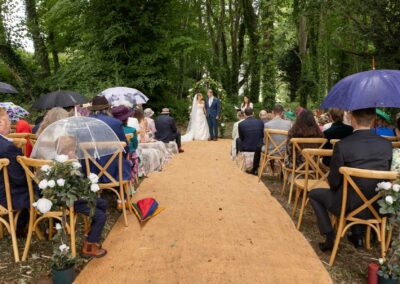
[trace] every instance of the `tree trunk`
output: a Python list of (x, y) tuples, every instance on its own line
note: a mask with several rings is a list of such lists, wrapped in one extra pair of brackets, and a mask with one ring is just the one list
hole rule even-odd
[(57, 47), (56, 49), (54, 38), (54, 32), (50, 31), (49, 34), (48, 39), (50, 48), (52, 55), (54, 68), (54, 72), (55, 74), (58, 70), (60, 66), (58, 54)]
[(32, 38), (34, 46), (35, 52), (35, 57), (42, 69), (44, 76), (50, 76), (50, 66), (49, 62), (48, 53), (44, 40), (41, 34), (38, 19), (36, 8), (36, 0), (25, 0), (27, 25), (28, 30)]

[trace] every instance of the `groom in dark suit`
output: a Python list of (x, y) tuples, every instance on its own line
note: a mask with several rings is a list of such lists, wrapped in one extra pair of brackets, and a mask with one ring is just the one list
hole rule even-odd
[(209, 126), (210, 136), (209, 140), (212, 140), (217, 141), (218, 137), (218, 122), (217, 122), (220, 116), (221, 107), (220, 104), (220, 100), (217, 98), (213, 96), (213, 91), (209, 88), (207, 94), (208, 97), (205, 104), (207, 121)]

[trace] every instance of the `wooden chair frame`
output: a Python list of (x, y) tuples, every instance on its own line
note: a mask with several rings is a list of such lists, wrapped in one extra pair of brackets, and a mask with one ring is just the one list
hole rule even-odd
[[(261, 166), (258, 173), (258, 180), (260, 183), (263, 172), (268, 165), (268, 161), (278, 161), (282, 167), (283, 161), (284, 163), (285, 155), (286, 151), (285, 146), (287, 142), (288, 131), (275, 129), (264, 129), (265, 145), (265, 151), (261, 153)], [(274, 139), (274, 135), (287, 136), (284, 140), (278, 144), (278, 142)], [(269, 150), (270, 143), (271, 145), (272, 143), (273, 149)]]
[(27, 147), (26, 149), (27, 140), (23, 138), (12, 138), (12, 143), (17, 147), (21, 149), (23, 154), (24, 154), (25, 157), (26, 155)]
[[(373, 203), (382, 197), (382, 195), (379, 191), (372, 199), (367, 199), (361, 190), (354, 181), (353, 177), (369, 179), (388, 180), (397, 180), (397, 172), (368, 170), (345, 167), (341, 167), (340, 172), (343, 176), (343, 190), (342, 203), (337, 232), (335, 241), (330, 260), (329, 265), (332, 266), (335, 260), (340, 241), (348, 229), (355, 225), (360, 224), (367, 226), (367, 248), (370, 244), (370, 239), (371, 229), (373, 229), (377, 235), (377, 239), (381, 244), (381, 257), (384, 257), (387, 248), (386, 243), (386, 229), (387, 217), (382, 217), (373, 206)], [(349, 183), (351, 187), (350, 190), (354, 190), (364, 203), (360, 206), (350, 212), (346, 213), (347, 198), (349, 189)], [(375, 218), (364, 220), (366, 219), (357, 218), (356, 215), (363, 211), (363, 210), (368, 208)]]
[(302, 150), (307, 148), (306, 144), (316, 145), (320, 145), (317, 147), (313, 147), (313, 149), (322, 149), (325, 144), (327, 143), (327, 139), (323, 138), (293, 138), (289, 141), (292, 143), (292, 168), (288, 168), (284, 165), (283, 168), (284, 180), (281, 195), (283, 195), (285, 191), (289, 177), (289, 174), (291, 174), (290, 185), (290, 189), (288, 201), (288, 204), (290, 204), (292, 198), (294, 186), (294, 182), (297, 175), (305, 174), (305, 160), (301, 165), (296, 165), (296, 158), (298, 153), (301, 153)]
[[(329, 185), (328, 178), (329, 171), (324, 172), (324, 171), (321, 167), (320, 161), (322, 157), (331, 157), (333, 153), (333, 150), (327, 149), (305, 149), (301, 151), (306, 161), (304, 179), (296, 178), (295, 182), (296, 188), (296, 193), (294, 206), (292, 212), (292, 217), (294, 217), (296, 212), (298, 203), (301, 194), (302, 192), (302, 200), (297, 225), (297, 229), (300, 229), (305, 208), (305, 207), (308, 202), (308, 192), (314, 189), (319, 188), (324, 188), (329, 189)], [(313, 174), (314, 178), (310, 180), (310, 170)]]
[[(84, 156), (87, 174), (88, 176), (90, 173), (90, 164), (94, 165), (100, 172), (96, 175), (100, 178), (105, 175), (111, 182), (107, 183), (99, 183), (100, 190), (109, 190), (113, 192), (121, 202), (124, 219), (125, 226), (128, 226), (128, 222), (126, 209), (125, 194), (127, 195), (129, 205), (128, 207), (131, 214), (133, 214), (131, 201), (132, 197), (129, 190), (130, 181), (123, 180), (122, 167), (123, 156), (122, 149), (117, 151), (108, 159), (107, 163), (103, 166), (99, 164), (95, 158), (87, 151), (95, 147), (99, 148), (113, 146), (117, 143), (121, 144), (122, 148), (126, 146), (126, 142), (97, 142), (95, 143), (89, 142), (85, 143), (81, 143), (79, 146), (83, 152)], [(111, 164), (111, 163), (118, 158), (118, 180), (109, 174), (107, 170)]]
[(400, 141), (395, 141), (397, 142), (392, 142), (392, 147), (395, 148), (400, 148)]
[[(10, 185), (9, 180), (8, 170), (9, 160), (7, 159), (0, 159), (0, 171), (3, 175), (7, 204), (7, 208), (0, 205), (0, 228), (3, 224), (11, 236), (13, 250), (15, 262), (19, 262), (20, 260), (17, 243), (16, 232), (16, 224), (17, 220), (14, 216), (14, 211), (12, 205), (12, 201)], [(4, 215), (8, 215), (8, 221), (3, 218)]]
[[(35, 193), (33, 183), (37, 184), (40, 182), (37, 177), (36, 173), (42, 166), (47, 165), (51, 165), (53, 161), (47, 160), (38, 160), (25, 157), (21, 156), (18, 156), (17, 159), (25, 171), (28, 186), (30, 201), (30, 209), (29, 224), (28, 233), (22, 259), (24, 262), (27, 258), (33, 233), (34, 231), (39, 239), (43, 239), (43, 236), (38, 227), (38, 224), (45, 219), (49, 219), (49, 238), (52, 238), (53, 219), (58, 219), (61, 223), (62, 219), (62, 211), (50, 211), (44, 214), (41, 213), (32, 206), (35, 201)], [(75, 224), (76, 218), (75, 220), (74, 206), (67, 208), (67, 215), (69, 215), (69, 224), (67, 224), (67, 229), (70, 234), (71, 242), (71, 253), (74, 258), (76, 255), (76, 247)]]
[(399, 138), (395, 136), (380, 136), (391, 142), (398, 142), (399, 140)]

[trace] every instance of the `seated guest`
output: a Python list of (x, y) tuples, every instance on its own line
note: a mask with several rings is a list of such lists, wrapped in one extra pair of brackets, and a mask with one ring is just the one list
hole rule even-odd
[[(390, 142), (378, 136), (370, 131), (373, 126), (375, 118), (375, 108), (356, 110), (352, 112), (351, 122), (354, 129), (354, 133), (337, 143), (334, 148), (332, 159), (330, 165), (330, 170), (328, 178), (330, 189), (314, 189), (309, 194), (309, 198), (312, 206), (315, 212), (320, 233), (326, 237), (326, 241), (318, 246), (323, 251), (332, 250), (335, 236), (328, 212), (338, 216), (340, 215), (342, 200), (343, 178), (339, 171), (340, 167), (351, 167), (372, 170), (377, 170), (386, 171), (390, 169), (392, 154), (392, 146)], [(379, 181), (371, 179), (358, 179), (354, 180), (368, 200), (376, 194), (376, 186)], [(346, 212), (350, 212), (364, 203), (354, 191), (349, 190), (348, 195)], [(362, 233), (363, 226), (357, 225), (351, 227), (352, 231), (352, 235), (349, 239), (357, 248), (363, 245)], [(366, 219), (372, 217), (369, 210), (364, 210), (355, 217)]]
[[(285, 168), (293, 168), (293, 147), (291, 141), (290, 143), (291, 138), (319, 138), (323, 137), (323, 136), (313, 114), (310, 110), (301, 108), (301, 110), (298, 115), (296, 120), (291, 129), (289, 130), (288, 135), (287, 146), (286, 144), (287, 157), (285, 161)], [(304, 158), (301, 153), (297, 153), (296, 161), (296, 165), (300, 165), (304, 162)]]
[(179, 153), (183, 153), (184, 152), (182, 148), (181, 147), (181, 135), (177, 129), (175, 120), (170, 116), (170, 112), (168, 108), (163, 108), (160, 116), (156, 118), (155, 122), (155, 126), (157, 130), (155, 137), (156, 139), (165, 143), (169, 143), (171, 141), (176, 141), (177, 145), (178, 145)]
[(268, 122), (270, 119), (269, 120), (269, 115), (267, 111), (265, 110), (261, 110), (259, 114), (259, 117), (263, 122), (264, 123)]
[[(10, 126), (11, 124), (7, 113), (4, 109), (0, 109), (0, 158), (6, 158), (11, 162), (8, 166), (9, 183), (11, 192), (12, 208), (15, 210), (22, 210), (18, 220), (16, 231), (17, 231), (17, 236), (25, 236), (27, 226), (29, 218), (28, 208), (30, 207), (30, 200), (27, 182), (25, 172), (21, 165), (16, 160), (17, 156), (23, 156), (22, 151), (12, 143), (12, 141), (5, 137), (10, 131)], [(0, 176), (0, 205), (7, 208), (7, 203), (3, 173)]]
[[(95, 96), (92, 101), (92, 105), (89, 109), (92, 113), (89, 117), (95, 118), (102, 121), (110, 127), (114, 132), (120, 141), (126, 143), (125, 154), (128, 155), (129, 153), (129, 148), (123, 128), (123, 125), (121, 121), (111, 116), (110, 106), (106, 98), (102, 96)], [(131, 166), (129, 161), (123, 158), (122, 164), (123, 180), (130, 180), (131, 176)], [(107, 170), (114, 178), (118, 179), (118, 161), (114, 160)], [(104, 166), (110, 158), (110, 156), (100, 158), (100, 164)], [(100, 178), (100, 182), (104, 182), (106, 183), (111, 181), (104, 175)], [(97, 170), (93, 167), (94, 173), (97, 173)]]
[(397, 139), (398, 138), (400, 138), (400, 117), (398, 117), (396, 123), (396, 127), (395, 131)]
[(154, 111), (150, 108), (146, 108), (144, 111), (145, 121), (146, 119), (147, 125), (147, 132), (150, 139), (154, 138), (156, 132), (155, 123), (152, 117), (154, 115)]
[[(333, 122), (330, 128), (329, 128), (323, 132), (325, 138), (328, 139), (328, 143), (324, 145), (324, 149), (332, 149), (332, 145), (330, 144), (330, 140), (333, 139), (342, 139), (352, 134), (353, 132), (353, 127), (345, 124), (343, 123), (344, 115), (344, 111), (339, 109), (330, 109), (329, 114), (330, 118)], [(330, 157), (324, 157), (323, 161), (325, 165), (329, 166), (330, 161)]]
[(231, 157), (233, 161), (236, 157), (237, 152), (236, 145), (236, 141), (238, 137), (239, 139), (238, 127), (239, 123), (243, 121), (245, 118), (244, 112), (240, 111), (238, 112), (237, 113), (238, 121), (234, 123), (232, 131), (232, 136), (233, 142), (232, 140)]
[(264, 123), (259, 119), (253, 117), (253, 108), (245, 108), (245, 115), (246, 119), (244, 121), (240, 122), (238, 127), (239, 137), (236, 141), (237, 152), (254, 152), (253, 169), (247, 172), (254, 175), (258, 175), (258, 169), (260, 161), (261, 151), (263, 143), (264, 133)]
[(140, 143), (146, 143), (151, 141), (151, 137), (150, 139), (149, 134), (150, 130), (149, 129), (147, 120), (146, 120), (142, 110), (138, 109), (136, 109), (133, 115), (133, 117), (137, 119), (139, 123), (140, 127)]
[(37, 134), (38, 128), (39, 130), (40, 125), (42, 122), (44, 118), (44, 115), (40, 115), (35, 121), (34, 123), (35, 125), (32, 129), (32, 133)]
[(374, 131), (377, 135), (382, 136), (392, 137), (396, 136), (395, 130), (390, 126), (391, 122), (391, 119), (389, 115), (383, 111), (379, 109), (376, 109), (376, 116), (377, 114), (376, 125)]
[(42, 123), (41, 121), (40, 126), (38, 129), (36, 133), (38, 136), (43, 133), (44, 130), (51, 124), (62, 119), (68, 118), (70, 116), (68, 112), (62, 108), (60, 107), (54, 107), (48, 111), (44, 117)]
[[(20, 119), (16, 124), (16, 133), (32, 133), (32, 131), (31, 127), (28, 122), (22, 119)], [(26, 147), (26, 157), (30, 157), (32, 150), (32, 145), (29, 140), (30, 139), (25, 139), (27, 140)]]

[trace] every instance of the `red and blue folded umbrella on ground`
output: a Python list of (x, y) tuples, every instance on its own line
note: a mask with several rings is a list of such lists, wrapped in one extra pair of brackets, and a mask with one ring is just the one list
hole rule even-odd
[(158, 202), (153, 198), (145, 198), (140, 200), (136, 203), (132, 203), (133, 207), (133, 209), (140, 223), (141, 222), (145, 222), (152, 218), (153, 217), (159, 214), (165, 208), (159, 207), (159, 206)]

